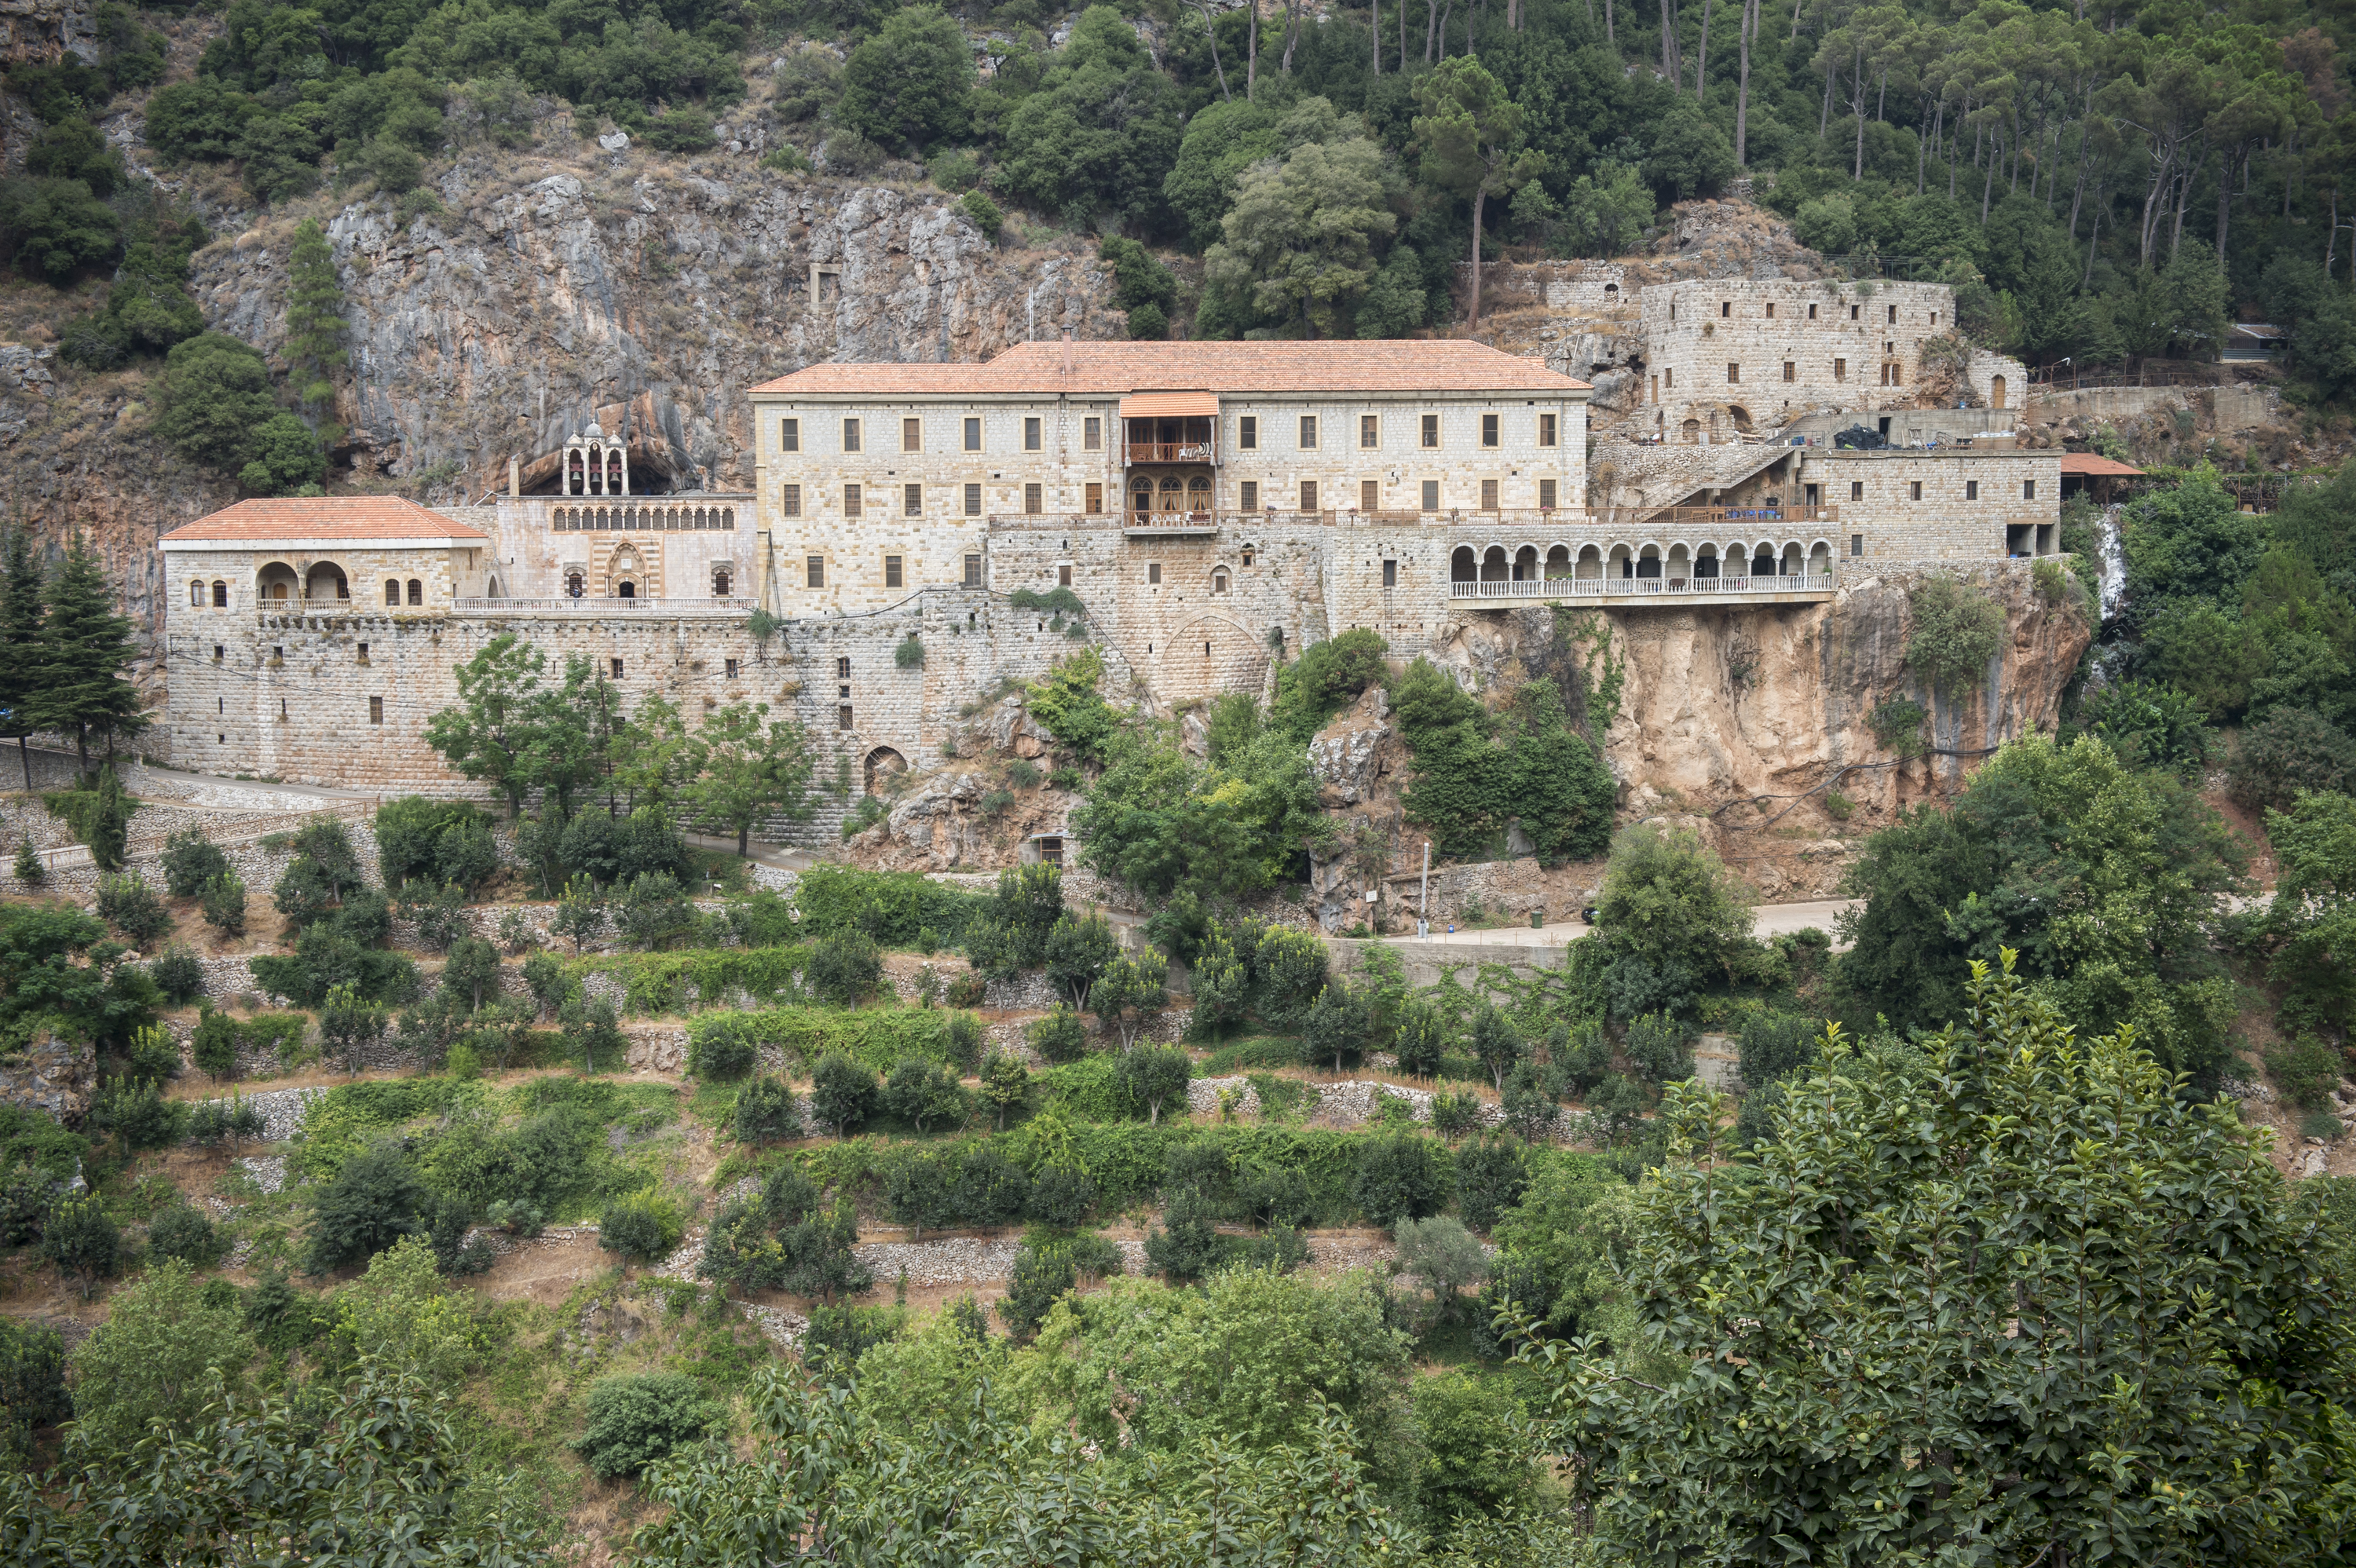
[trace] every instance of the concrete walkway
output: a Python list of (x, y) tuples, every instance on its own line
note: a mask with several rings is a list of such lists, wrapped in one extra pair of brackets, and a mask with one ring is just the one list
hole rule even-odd
[[(1436, 923), (1430, 937), (1395, 936), (1385, 939), (1395, 942), (1494, 946), (1526, 946), (1558, 948), (1590, 935), (1592, 928), (1580, 920), (1547, 923), (1536, 928), (1505, 926), (1450, 931), (1444, 923)], [(1836, 918), (1858, 901), (1830, 900), (1754, 906), (1753, 935), (1762, 938), (1788, 934), (1812, 927), (1834, 935)]]

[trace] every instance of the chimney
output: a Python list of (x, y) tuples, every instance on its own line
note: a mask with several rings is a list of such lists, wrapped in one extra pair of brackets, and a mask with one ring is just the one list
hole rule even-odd
[(1073, 338), (1071, 330), (1067, 326), (1061, 334), (1061, 368), (1064, 374), (1067, 376), (1073, 371), (1072, 342)]
[(519, 459), (512, 454), (508, 463), (508, 494), (511, 498), (519, 496)]

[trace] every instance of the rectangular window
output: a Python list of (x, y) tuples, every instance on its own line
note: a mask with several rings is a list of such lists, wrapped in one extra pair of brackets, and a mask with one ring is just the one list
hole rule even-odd
[(785, 418), (780, 422), (780, 451), (787, 453), (798, 453), (800, 449), (799, 441), (799, 423), (798, 418)]
[(1420, 509), (1427, 512), (1434, 512), (1440, 509), (1440, 487), (1439, 480), (1426, 479), (1420, 483)]
[(964, 558), (964, 586), (970, 588), (982, 587), (982, 577), (983, 557), (978, 553), (968, 553)]
[(1158, 562), (1149, 562), (1147, 569), (1147, 581), (1150, 585), (1159, 585), (1162, 581), (1162, 565)]
[(734, 679), (738, 677), (740, 671), (740, 665), (738, 659), (729, 658), (724, 661), (723, 670), (724, 678)]
[(1808, 305), (1808, 319), (1813, 320), (1818, 319), (1818, 306), (1815, 303)]
[(1854, 321), (1859, 320), (1859, 306), (1852, 304), (1849, 307), (1849, 320)]
[(1662, 383), (1664, 387), (1674, 390), (1674, 368), (1665, 368), (1663, 373)]
[(1023, 450), (1035, 452), (1042, 450), (1042, 420), (1035, 416), (1026, 416), (1023, 421)]
[(838, 707), (837, 727), (839, 731), (851, 731), (854, 727), (852, 707), (847, 703)]
[(978, 417), (968, 417), (963, 420), (963, 451), (977, 452), (982, 450), (982, 420)]
[(1553, 413), (1541, 413), (1538, 417), (1538, 434), (1537, 444), (1542, 447), (1554, 447), (1558, 443), (1558, 416)]
[(369, 721), (372, 724), (380, 725), (383, 721), (383, 698), (371, 696), (369, 699)]
[(839, 656), (836, 661), (836, 677), (839, 681), (848, 681), (851, 677), (851, 659), (847, 656)]
[(845, 485), (844, 497), (844, 517), (855, 518), (862, 516), (862, 488), (858, 484)]
[(911, 483), (904, 485), (904, 516), (919, 517), (922, 514), (922, 486), (918, 484)]
[(1898, 317), (1898, 308), (1894, 304), (1887, 306), (1887, 323), (1892, 325), (1896, 324)]
[(781, 489), (781, 515), (787, 517), (798, 517), (801, 516), (801, 486), (797, 484), (787, 484)]
[(1040, 483), (1025, 483), (1023, 490), (1024, 511), (1026, 515), (1040, 515), (1044, 510), (1043, 486)]
[(1863, 554), (1863, 534), (1851, 534), (1849, 543), (1849, 555), (1853, 558), (1861, 558)]
[(1730, 362), (1727, 366), (1727, 380), (1729, 384), (1740, 384), (1740, 363)]
[(921, 419), (910, 417), (902, 419), (901, 450), (905, 453), (917, 453), (923, 450)]
[(1934, 310), (1930, 313), (1929, 321), (1931, 327), (1936, 329), (1938, 323), (1939, 313)]
[(978, 482), (966, 484), (963, 488), (963, 514), (970, 517), (982, 516), (983, 505), (983, 485)]
[(1968, 501), (1976, 501), (1978, 497), (1978, 482), (1975, 480), (1967, 480), (1965, 484), (1965, 498)]
[(1058, 587), (1070, 588), (1073, 584), (1074, 567), (1069, 563), (1058, 563)]
[(615, 656), (610, 659), (610, 677), (618, 681), (624, 677), (625, 670), (625, 662), (621, 656)]
[(1794, 361), (1783, 361), (1783, 379), (1785, 383), (1793, 383), (1796, 381), (1796, 366)]
[(2023, 480), (2022, 490), (2022, 499), (2027, 500), (2034, 500), (2036, 496), (2036, 481), (2032, 479)]
[(1849, 489), (1849, 499), (1853, 502), (1861, 502), (1864, 498), (1864, 486), (1862, 481), (1852, 481)]
[(1774, 318), (1776, 307), (1772, 302), (1765, 304), (1765, 316), (1770, 319)]
[(1481, 484), (1481, 510), (1493, 512), (1499, 509), (1499, 482), (1494, 479), (1482, 479)]
[(842, 443), (841, 449), (845, 453), (862, 452), (862, 435), (860, 420), (856, 418), (845, 418), (842, 422)]
[(1244, 480), (1239, 486), (1239, 508), (1246, 511), (1257, 510), (1258, 507), (1258, 485), (1257, 482)]
[(1299, 449), (1303, 450), (1316, 450), (1318, 443), (1318, 416), (1303, 415), (1299, 417)]
[(1361, 414), (1359, 428), (1359, 444), (1362, 449), (1376, 449), (1379, 445), (1379, 417), (1373, 414)]
[(1237, 426), (1237, 443), (1240, 450), (1257, 450), (1257, 416), (1239, 416)]
[(1500, 416), (1494, 414), (1483, 414), (1481, 418), (1481, 447), (1491, 449), (1498, 447), (1500, 443)]
[(1837, 383), (1845, 382), (1847, 367), (1845, 358), (1837, 357), (1833, 363), (1834, 379)]
[(1387, 589), (1395, 588), (1398, 584), (1398, 561), (1395, 559), (1384, 559), (1383, 563), (1383, 586)]
[(1731, 310), (1730, 302), (1721, 301), (1721, 318), (1730, 318)]
[(1317, 481), (1301, 481), (1300, 488), (1300, 509), (1305, 513), (1314, 513), (1319, 510), (1319, 492)]
[(1437, 449), (1440, 446), (1440, 417), (1435, 413), (1425, 413), (1420, 418), (1420, 446), (1425, 449)]
[(903, 556), (896, 554), (887, 554), (884, 558), (884, 585), (888, 588), (899, 588), (904, 586)]
[(813, 554), (806, 557), (807, 586), (811, 589), (819, 589), (825, 587), (825, 569), (822, 556)]
[(1553, 478), (1541, 478), (1538, 482), (1538, 500), (1541, 510), (1555, 508), (1558, 503), (1558, 481)]
[(1922, 483), (1918, 481), (1910, 481), (1909, 485), (1909, 500), (1918, 501), (1922, 500)]
[(1375, 480), (1364, 480), (1360, 485), (1360, 510), (1370, 513), (1378, 510), (1380, 502), (1380, 490), (1379, 482)]
[(1103, 485), (1099, 483), (1092, 483), (1085, 485), (1085, 511), (1092, 515), (1103, 512)]
[(1101, 417), (1086, 417), (1083, 421), (1083, 450), (1098, 451), (1102, 449), (1102, 421)]

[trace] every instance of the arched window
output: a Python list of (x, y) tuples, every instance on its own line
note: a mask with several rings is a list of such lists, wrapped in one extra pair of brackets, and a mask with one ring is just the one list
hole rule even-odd
[(494, 599), (503, 597), (500, 581), (494, 575), (487, 580), (486, 596)]
[(406, 601), (409, 605), (419, 606), (423, 604), (423, 585), (421, 580), (412, 579), (407, 581), (406, 591)]
[(567, 572), (565, 579), (565, 589), (567, 596), (575, 599), (584, 597), (585, 589), (584, 575), (579, 571)]
[(627, 600), (635, 598), (635, 584), (626, 580), (620, 582), (617, 589), (617, 597)]
[(1132, 488), (1132, 511), (1141, 517), (1150, 514), (1152, 508), (1153, 490), (1151, 481), (1141, 479)]
[(192, 608), (202, 608), (205, 603), (204, 586), (201, 581), (191, 581), (189, 585), (190, 594), (190, 604)]
[(729, 597), (732, 592), (733, 581), (730, 569), (724, 566), (714, 569), (712, 578), (712, 596), (722, 598)]
[(384, 602), (389, 606), (398, 606), (401, 603), (401, 584), (399, 580), (387, 580), (384, 584)]
[(211, 601), (213, 607), (226, 609), (229, 605), (229, 589), (225, 581), (216, 580), (211, 586)]
[(1228, 589), (1228, 575), (1225, 568), (1214, 571), (1211, 582), (1211, 592), (1213, 595), (1225, 595)]

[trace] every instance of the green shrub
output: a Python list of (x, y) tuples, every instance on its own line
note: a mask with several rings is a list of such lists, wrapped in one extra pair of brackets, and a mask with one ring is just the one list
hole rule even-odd
[(127, 1149), (138, 1150), (165, 1147), (179, 1141), (184, 1132), (186, 1107), (163, 1098), (155, 1083), (123, 1083), (100, 1095), (93, 1108), (93, 1118)]
[(1642, 1075), (1655, 1083), (1678, 1082), (1693, 1076), (1694, 1059), (1691, 1044), (1684, 1027), (1665, 1013), (1649, 1013), (1630, 1019), (1624, 1047), (1629, 1059)]
[(1952, 576), (1939, 575), (1925, 580), (1909, 595), (1910, 630), (1905, 653), (1906, 664), (1924, 681), (1942, 689), (1966, 689), (1985, 677), (1987, 666), (2001, 646), (2007, 623), (2002, 608), (1982, 592)]
[(231, 869), (227, 856), (198, 827), (192, 826), (168, 837), (160, 859), (167, 892), (177, 898), (195, 897), (212, 878)]
[(1087, 1032), (1080, 1015), (1059, 1002), (1050, 1012), (1027, 1026), (1025, 1038), (1043, 1061), (1058, 1065), (1076, 1062), (1087, 1054)]
[(2335, 1142), (2340, 1137), (2345, 1130), (2338, 1116), (2329, 1110), (2319, 1110), (2307, 1113), (2300, 1119), (2298, 1125), (2299, 1136), (2304, 1138), (2319, 1139), (2327, 1143)]
[(999, 237), (1004, 219), (1002, 210), (979, 188), (966, 192), (958, 204), (958, 208), (986, 238), (994, 241)]
[(688, 1065), (691, 1074), (713, 1081), (732, 1081), (744, 1076), (757, 1062), (757, 1047), (748, 1033), (739, 1030), (709, 1029), (691, 1034)]
[(323, 1274), (369, 1259), (404, 1236), (422, 1232), (421, 1215), (430, 1208), (434, 1198), (406, 1157), (398, 1147), (380, 1147), (347, 1160), (330, 1181), (313, 1191), (311, 1233), (305, 1264), (308, 1273)]
[(34, 1435), (38, 1429), (57, 1425), (71, 1417), (73, 1408), (66, 1380), (66, 1352), (61, 1334), (55, 1328), (0, 1317), (0, 1462), (23, 1467), (31, 1459)]
[(2340, 1052), (2326, 1043), (2310, 1036), (2282, 1043), (2268, 1051), (2265, 1059), (2268, 1073), (2283, 1094), (2304, 1111), (2323, 1111), (2330, 1108), (2330, 1093), (2338, 1087), (2344, 1064)]
[(1928, 713), (1921, 703), (1906, 698), (1891, 697), (1876, 705), (1867, 720), (1880, 747), (1904, 759), (1922, 755), (1925, 746), (1922, 731)]
[(607, 1205), (600, 1220), (600, 1247), (644, 1264), (662, 1261), (679, 1243), (684, 1225), (677, 1206), (651, 1192), (642, 1192), (618, 1198)]
[(618, 1375), (598, 1380), (589, 1391), (587, 1428), (573, 1445), (592, 1472), (607, 1479), (633, 1476), (682, 1446), (699, 1440), (722, 1421), (722, 1412), (701, 1395), (694, 1380), (683, 1374), (664, 1372)]
[(42, 1222), (39, 1253), (43, 1261), (56, 1267), (61, 1275), (77, 1280), (86, 1300), (97, 1280), (112, 1276), (120, 1263), (122, 1248), (119, 1228), (97, 1197), (86, 1195), (63, 1195), (52, 1205)]
[(204, 994), (205, 987), (204, 973), (200, 963), (185, 944), (173, 944), (149, 965), (150, 975), (166, 999), (179, 1006)]
[(1413, 1135), (1397, 1134), (1362, 1140), (1351, 1181), (1350, 1199), (1354, 1206), (1376, 1224), (1388, 1228), (1406, 1218), (1423, 1219), (1440, 1211), (1451, 1189), (1445, 1150), (1428, 1138)]
[(1484, 1137), (1462, 1148), (1456, 1155), (1457, 1208), (1467, 1224), (1484, 1232), (1491, 1229), (1501, 1215), (1519, 1202), (1529, 1180), (1528, 1159), (1522, 1146), (1508, 1137)]
[(806, 973), (808, 987), (816, 997), (841, 1007), (856, 1007), (875, 995), (884, 982), (880, 950), (873, 939), (862, 931), (844, 931), (827, 936), (809, 950)]
[(137, 873), (100, 878), (96, 904), (98, 914), (119, 930), (134, 945), (144, 949), (173, 928), (173, 919), (156, 894)]
[(224, 870), (208, 880), (199, 891), (199, 912), (207, 924), (227, 936), (241, 936), (246, 929), (248, 888), (233, 870)]
[(813, 1084), (809, 1098), (809, 1111), (821, 1124), (833, 1127), (838, 1136), (845, 1136), (874, 1115), (879, 1093), (875, 1071), (840, 1054), (828, 1054), (818, 1061), (812, 1072)]
[(755, 1079), (739, 1092), (732, 1115), (733, 1134), (739, 1143), (756, 1146), (790, 1140), (804, 1136), (800, 1109), (792, 1088), (781, 1079), (764, 1075)]
[(227, 1243), (218, 1236), (209, 1217), (187, 1203), (174, 1203), (150, 1220), (146, 1235), (149, 1250), (159, 1256), (179, 1259), (194, 1268), (204, 1268), (215, 1263), (227, 1249)]
[(821, 936), (851, 930), (862, 932), (887, 948), (903, 949), (916, 945), (918, 932), (929, 928), (946, 944), (959, 941), (969, 914), (989, 901), (985, 897), (948, 887), (920, 874), (909, 872), (871, 872), (821, 863), (803, 873), (794, 893), (803, 930), (809, 935)]
[(44, 1112), (28, 1107), (0, 1103), (0, 1170), (27, 1167), (59, 1182), (70, 1180), (90, 1153), (90, 1140), (82, 1134), (67, 1128)]
[(2288, 810), (2300, 792), (2356, 793), (2356, 740), (2325, 719), (2306, 708), (2283, 706), (2250, 724), (2243, 731), (2229, 768), (2229, 792), (2236, 802), (2252, 810)]

